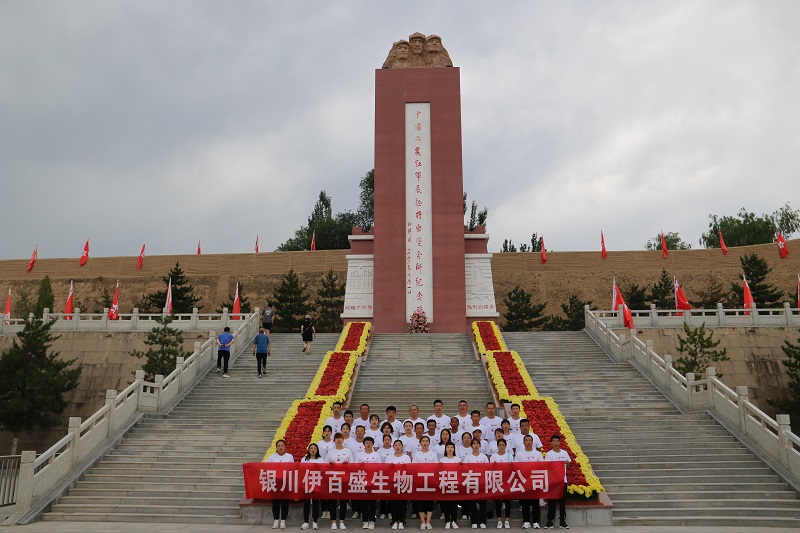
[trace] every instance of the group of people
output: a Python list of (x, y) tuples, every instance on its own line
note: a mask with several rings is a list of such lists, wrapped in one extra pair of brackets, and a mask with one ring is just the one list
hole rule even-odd
[[(480, 463), (558, 461), (570, 464), (570, 455), (560, 447), (560, 435), (549, 436), (552, 449), (543, 455), (541, 439), (531, 429), (529, 420), (521, 417), (519, 404), (512, 404), (510, 417), (506, 419), (497, 416), (495, 403), (487, 402), (485, 417), (477, 410), (470, 411), (467, 402), (462, 399), (458, 404), (458, 415), (444, 416), (442, 400), (433, 402), (434, 413), (426, 419), (419, 416), (419, 408), (415, 405), (410, 406), (408, 419), (400, 421), (395, 406), (386, 407), (384, 419), (371, 411), (368, 404), (361, 404), (358, 419), (339, 402), (333, 403), (333, 413), (325, 422), (322, 441), (310, 444), (302, 461), (332, 464), (355, 463)], [(407, 500), (374, 501), (376, 500), (350, 501), (354, 518), (362, 518), (362, 529), (374, 529), (378, 513), (381, 519), (391, 516), (391, 530), (405, 529)], [(344, 500), (334, 501), (304, 500), (302, 529), (318, 529), (318, 518), (331, 518), (331, 529), (346, 529), (345, 518), (348, 502)], [(486, 500), (459, 502), (439, 501), (446, 529), (458, 529), (459, 506), (462, 519), (469, 519), (473, 529), (485, 529), (488, 516)], [(538, 499), (521, 499), (523, 529), (540, 529), (540, 503)], [(555, 513), (559, 508), (559, 527), (567, 529), (565, 504), (566, 478), (561, 498), (549, 500), (545, 529), (554, 527)], [(435, 506), (433, 501), (411, 501), (412, 518), (420, 517), (420, 529), (432, 529), (431, 520)], [(510, 528), (511, 500), (497, 500), (494, 506), (498, 529)], [(273, 500), (274, 528), (285, 528), (288, 500)], [(285, 451), (285, 441), (276, 442), (276, 452), (268, 457), (265, 462), (289, 462), (295, 459)]]

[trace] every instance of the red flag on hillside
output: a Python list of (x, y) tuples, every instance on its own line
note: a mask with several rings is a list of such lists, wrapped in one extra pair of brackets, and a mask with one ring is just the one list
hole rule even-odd
[(166, 300), (164, 308), (166, 309), (166, 313), (170, 315), (172, 314), (172, 310), (173, 304), (172, 299), (171, 278), (170, 276), (168, 284), (168, 289), (166, 295)]
[(201, 255), (201, 245), (200, 241), (198, 241), (197, 248), (197, 255)]
[(728, 249), (726, 245), (725, 244), (721, 230), (718, 231), (719, 237), (720, 247), (724, 255), (728, 255)]
[(541, 245), (541, 263), (546, 265), (547, 261), (547, 251), (545, 246), (545, 242), (542, 236), (540, 241)]
[(776, 242), (779, 249), (780, 257), (785, 258), (789, 254), (787, 245), (786, 241), (781, 232), (779, 232), (777, 236)]
[(119, 320), (119, 281), (117, 280), (115, 291), (111, 307), (108, 312), (108, 320)]
[(743, 274), (743, 293), (744, 307), (746, 310), (745, 315), (750, 315), (750, 310), (754, 304), (754, 300), (748, 283), (746, 279)]
[(74, 299), (73, 298), (74, 288), (74, 284), (72, 280), (71, 281), (67, 299), (64, 311), (64, 320), (72, 320), (73, 316)]
[[(674, 277), (675, 303), (676, 310), (690, 310), (691, 306), (686, 297), (676, 277)], [(682, 313), (679, 314), (682, 315)]]
[(605, 244), (604, 239), (604, 235), (601, 229), (601, 256), (603, 260), (607, 259), (607, 253)]
[[(9, 287), (8, 292), (7, 299), (6, 299), (4, 315), (5, 323), (8, 324), (10, 323), (11, 313), (11, 290)], [(800, 289), (800, 275), (798, 278), (798, 286)]]
[(259, 238), (258, 233), (256, 238), (255, 245), (255, 253), (259, 253)]
[(89, 256), (89, 240), (87, 239), (86, 243), (85, 243), (83, 251), (79, 261), (79, 265), (82, 266), (86, 264), (88, 260)]
[(34, 266), (35, 262), (38, 257), (38, 245), (35, 245), (35, 247), (33, 251), (27, 267), (27, 272), (29, 273), (32, 269)]
[(613, 289), (612, 304), (613, 310), (618, 311), (619, 305), (623, 305), (623, 325), (629, 329), (634, 329), (634, 324), (631, 311), (628, 307), (623, 298), (614, 278), (613, 283)]
[(316, 245), (315, 230), (312, 234), (311, 247), (311, 251), (315, 251), (316, 249)]
[(664, 233), (663, 234), (663, 230), (661, 233), (661, 237), (662, 255), (664, 259), (667, 259), (669, 254), (668, 250)]
[(139, 255), (137, 261), (137, 269), (141, 269), (143, 265), (143, 261), (145, 254), (145, 250), (146, 244), (143, 244)]
[(236, 287), (232, 313), (231, 320), (240, 320), (241, 307), (240, 307), (239, 284), (237, 281)]

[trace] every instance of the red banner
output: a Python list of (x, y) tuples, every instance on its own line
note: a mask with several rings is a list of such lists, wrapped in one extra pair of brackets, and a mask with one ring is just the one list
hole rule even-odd
[(557, 462), (466, 464), (326, 464), (302, 463), (244, 463), (243, 468), (246, 497), (263, 500), (279, 499), (362, 500), (478, 500), (560, 498), (564, 490), (565, 464)]

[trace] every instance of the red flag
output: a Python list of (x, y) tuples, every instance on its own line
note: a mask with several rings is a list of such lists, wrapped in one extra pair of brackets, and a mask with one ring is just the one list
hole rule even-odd
[(667, 259), (669, 254), (665, 238), (663, 231), (661, 233), (661, 237), (662, 255), (664, 259)]
[(686, 297), (676, 277), (674, 277), (675, 303), (676, 310), (690, 310), (691, 306)]
[(719, 237), (720, 247), (724, 255), (728, 255), (728, 249), (726, 245), (725, 244), (721, 230), (718, 231)]
[(171, 276), (169, 279), (168, 288), (166, 296), (166, 300), (164, 308), (166, 309), (166, 313), (170, 315), (172, 314), (172, 297), (171, 280)]
[(239, 287), (239, 283), (237, 282), (234, 299), (231, 320), (240, 320), (240, 315), (241, 311), (240, 304)]
[(755, 303), (748, 283), (745, 277), (743, 276), (744, 283), (743, 284), (743, 297), (744, 301), (745, 315), (749, 315), (751, 309)]
[(201, 246), (200, 241), (198, 241), (197, 250), (197, 255), (201, 255)]
[(141, 269), (143, 265), (143, 261), (145, 254), (145, 250), (146, 244), (143, 244), (139, 255), (137, 261), (137, 269)]
[(311, 249), (313, 251), (317, 250), (316, 249), (316, 245), (315, 230), (312, 234)]
[(259, 238), (258, 233), (256, 238), (255, 245), (255, 253), (259, 253)]
[(79, 265), (82, 266), (86, 264), (88, 260), (89, 256), (89, 240), (87, 239), (81, 256), (79, 261)]
[[(6, 325), (10, 323), (11, 313), (11, 290), (9, 287), (5, 306), (4, 317)], [(798, 278), (798, 286), (800, 289), (800, 275)]]
[(38, 245), (35, 245), (35, 247), (33, 251), (27, 267), (27, 271), (28, 273), (33, 269), (35, 262), (38, 257)]
[(625, 327), (629, 329), (634, 329), (634, 324), (631, 311), (628, 307), (623, 298), (614, 278), (613, 285), (612, 307), (615, 311), (619, 309), (619, 305), (623, 305), (623, 322)]
[(781, 232), (779, 232), (776, 241), (779, 249), (779, 253), (781, 258), (785, 258), (789, 254), (787, 245), (786, 241)]
[(603, 260), (607, 259), (607, 253), (605, 244), (604, 239), (604, 235), (601, 229), (601, 256)]
[(542, 265), (547, 263), (547, 249), (546, 251), (545, 243), (543, 237), (541, 237), (541, 261)]
[(70, 286), (68, 296), (65, 307), (64, 312), (64, 320), (72, 320), (73, 316), (73, 309), (74, 301), (73, 297), (74, 289), (74, 284), (71, 279)]
[(111, 307), (108, 312), (108, 320), (119, 320), (119, 281), (117, 280), (115, 291)]

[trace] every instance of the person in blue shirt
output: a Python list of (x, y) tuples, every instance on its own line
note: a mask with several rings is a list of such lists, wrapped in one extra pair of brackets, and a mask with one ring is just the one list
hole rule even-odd
[[(234, 335), (230, 333), (230, 327), (225, 327), (223, 332), (217, 338), (217, 343), (219, 347), (218, 352), (217, 367), (216, 372), (218, 373), (222, 370), (224, 379), (230, 377), (228, 373), (228, 367), (230, 356), (230, 347), (234, 341)], [(222, 366), (224, 361), (224, 368)]]
[(256, 357), (258, 369), (258, 377), (261, 378), (266, 372), (267, 357), (271, 354), (269, 343), (269, 336), (265, 334), (265, 328), (260, 328), (258, 333), (255, 337), (253, 343), (253, 352)]

